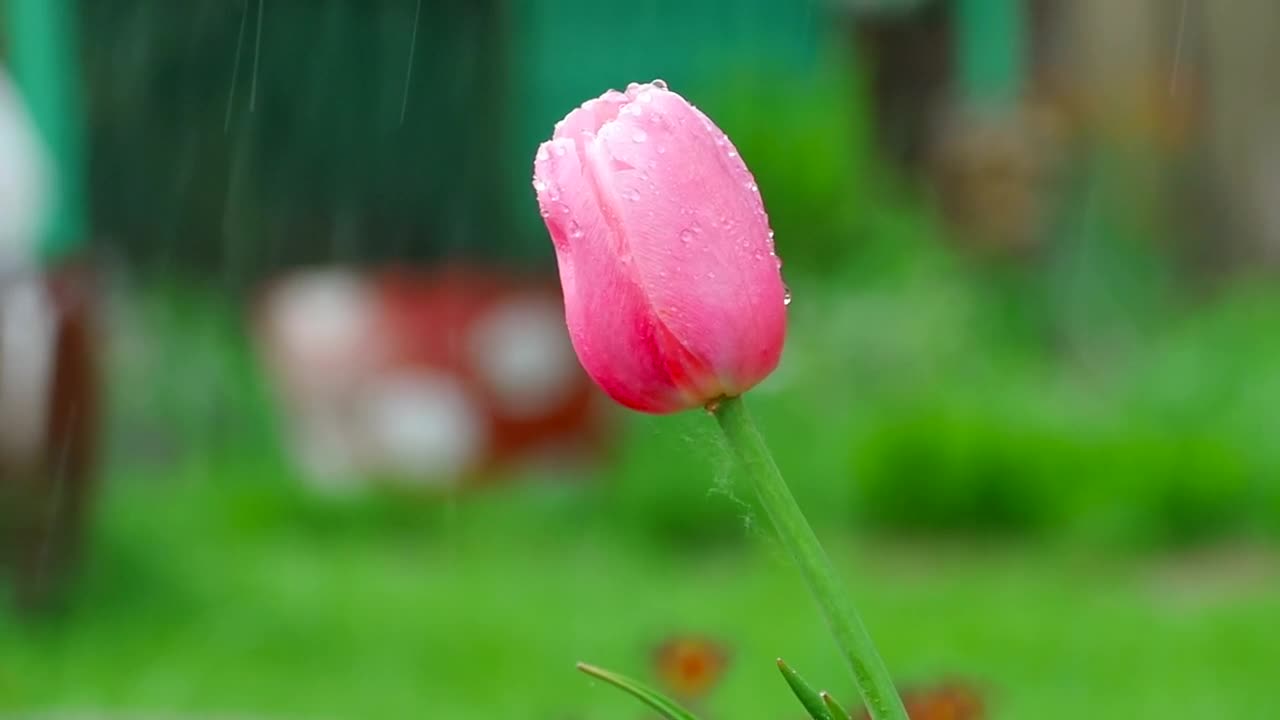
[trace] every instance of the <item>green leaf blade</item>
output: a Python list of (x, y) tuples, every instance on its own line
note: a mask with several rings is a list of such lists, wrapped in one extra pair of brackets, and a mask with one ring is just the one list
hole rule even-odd
[(616, 673), (583, 663), (579, 663), (577, 667), (581, 672), (610, 684), (626, 692), (655, 710), (668, 720), (698, 720), (695, 716), (681, 707), (677, 703), (658, 692), (636, 681)]
[(780, 658), (777, 658), (777, 665), (787, 684), (813, 720), (835, 720), (831, 715), (819, 694), (793, 669)]
[(844, 709), (834, 697), (830, 693), (823, 691), (820, 696), (830, 714), (835, 718), (839, 720), (848, 720), (852, 717), (848, 711)]

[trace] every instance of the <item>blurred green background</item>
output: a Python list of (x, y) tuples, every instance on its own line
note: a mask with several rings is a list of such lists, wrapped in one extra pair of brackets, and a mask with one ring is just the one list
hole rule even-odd
[(654, 647), (681, 633), (716, 637), (732, 655), (726, 674), (703, 699), (709, 718), (800, 718), (772, 663), (779, 655), (852, 703), (853, 690), (803, 589), (766, 531), (706, 416), (623, 416), (605, 463), (570, 475), (530, 471), (496, 486), (426, 498), (373, 486), (335, 498), (309, 490), (283, 444), (277, 407), (248, 323), (259, 288), (282, 270), (325, 263), (360, 268), (453, 261), (551, 274), (555, 262), (528, 186), (534, 148), (569, 109), (609, 88), (660, 77), (708, 113), (732, 138), (758, 179), (793, 295), (788, 343), (780, 369), (752, 394), (754, 412), (800, 502), (831, 551), (892, 671), (911, 687), (958, 677), (980, 691), (992, 718), (1278, 718), (1274, 668), (1280, 667), (1280, 357), (1280, 224), (1268, 209), (1280, 187), (1277, 89), (1241, 70), (1277, 54), (1258, 27), (1280, 28), (1280, 11), (1195, 3), (1019, 2), (1015, 0), (832, 2), (391, 0), (191, 0), (185, 3), (67, 2), (81, 57), (88, 230), (77, 253), (103, 272), (105, 437), (85, 560), (62, 602), (44, 615), (0, 614), (0, 715), (383, 718), (644, 718), (638, 706), (572, 671), (582, 659), (655, 681)]

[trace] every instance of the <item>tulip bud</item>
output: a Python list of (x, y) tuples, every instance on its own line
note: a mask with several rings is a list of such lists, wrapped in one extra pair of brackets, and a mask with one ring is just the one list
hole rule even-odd
[(728, 138), (708, 118), (659, 80), (650, 84), (629, 86), (625, 93), (610, 91), (572, 111), (537, 152), (533, 185), (557, 255), (570, 337), (580, 362), (594, 381), (619, 403), (644, 412), (669, 413), (710, 403), (721, 397), (739, 395), (763, 380), (777, 366), (785, 336), (787, 294), (762, 201), (754, 179)]

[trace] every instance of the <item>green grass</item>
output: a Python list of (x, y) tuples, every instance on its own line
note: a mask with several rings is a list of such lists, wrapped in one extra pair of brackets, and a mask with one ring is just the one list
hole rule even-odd
[[(574, 672), (581, 659), (651, 680), (650, 651), (672, 632), (709, 633), (733, 648), (732, 670), (708, 702), (708, 718), (800, 718), (800, 711), (772, 663), (781, 654), (813, 682), (853, 702), (851, 687), (804, 591), (735, 484), (710, 420), (694, 412), (664, 419), (630, 416), (612, 462), (588, 483), (526, 486), (436, 503), (386, 495), (326, 500), (305, 492), (281, 456), (266, 395), (232, 313), (200, 294), (169, 290), (134, 309), (145, 353), (113, 364), (111, 453), (90, 563), (66, 611), (26, 626), (0, 612), (0, 711), (111, 710), (127, 713), (251, 714), (279, 718), (525, 718), (584, 720), (646, 717), (633, 701)], [(1072, 365), (991, 329), (994, 303), (957, 275), (926, 273), (851, 290), (797, 281), (792, 332), (783, 366), (752, 398), (755, 413), (801, 503), (819, 528), (894, 674), (908, 682), (967, 677), (986, 690), (996, 718), (1280, 717), (1273, 672), (1280, 662), (1280, 558), (1273, 544), (1257, 549), (1240, 538), (1275, 539), (1277, 447), (1267, 442), (1280, 386), (1264, 381), (1280, 346), (1261, 330), (1280, 307), (1273, 293), (1241, 294), (1198, 308), (1177, 324), (1148, 330), (1145, 345), (1115, 354), (1104, 367)]]
[[(599, 522), (570, 523), (581, 511), (581, 490), (539, 486), (430, 506), (369, 497), (341, 503), (307, 498), (276, 484), (215, 484), (176, 478), (167, 486), (136, 480), (112, 488), (98, 530), (98, 545), (74, 603), (63, 614), (34, 625), (0, 624), (0, 708), (251, 714), (295, 718), (644, 718), (630, 700), (575, 673), (573, 664), (582, 659), (644, 677), (650, 673), (648, 652), (670, 632), (693, 631), (726, 639), (733, 651), (732, 669), (709, 703), (711, 717), (799, 718), (772, 660), (782, 654), (814, 682), (852, 699), (849, 682), (781, 550), (763, 539), (737, 548), (666, 550), (624, 539)], [(829, 537), (834, 555), (896, 675), (919, 682), (956, 675), (977, 681), (989, 695), (997, 718), (1271, 717), (1280, 712), (1273, 675), (1280, 658), (1280, 579), (1274, 554), (1263, 551), (1217, 555), (1126, 559), (1002, 546), (869, 544)]]

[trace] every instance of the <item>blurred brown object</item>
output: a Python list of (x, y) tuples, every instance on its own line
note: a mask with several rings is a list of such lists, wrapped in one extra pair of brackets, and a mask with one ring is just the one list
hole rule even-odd
[(869, 67), (868, 82), (877, 147), (894, 163), (910, 172), (920, 171), (930, 154), (934, 119), (944, 107), (954, 65), (950, 7), (940, 0), (909, 0), (905, 2), (880, 0), (858, 0), (849, 4), (853, 19), (853, 47), (858, 60)]
[[(902, 691), (902, 698), (910, 720), (982, 720), (987, 716), (985, 704), (976, 689), (966, 684), (953, 681), (926, 688)], [(870, 720), (870, 716), (864, 709), (852, 715), (858, 720)]]
[[(859, 64), (867, 66), (868, 93), (877, 148), (896, 166), (910, 176), (928, 175), (935, 156), (940, 131), (947, 126), (942, 119), (953, 105), (957, 81), (955, 3), (950, 0), (847, 0), (842, 4), (850, 20), (851, 44)], [(1028, 71), (1034, 78), (1050, 74), (1058, 47), (1061, 3), (1055, 0), (1027, 0)]]
[(956, 111), (942, 127), (939, 135), (933, 169), (934, 184), (942, 211), (957, 237), (968, 248), (995, 255), (1020, 255), (1033, 251), (1039, 244), (1055, 198), (1066, 148), (1068, 119), (1049, 102), (1028, 102), (1013, 111), (994, 114)]
[(50, 607), (58, 598), (81, 554), (95, 479), (98, 424), (99, 379), (94, 274), (88, 264), (73, 260), (39, 272), (14, 273), (0, 281), (0, 569), (10, 578), (19, 610), (36, 610)]

